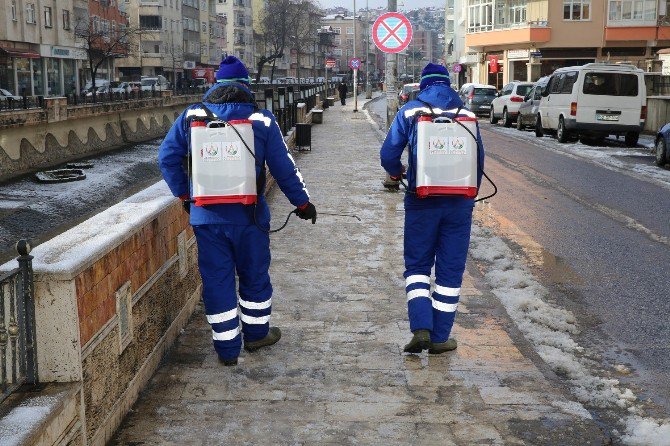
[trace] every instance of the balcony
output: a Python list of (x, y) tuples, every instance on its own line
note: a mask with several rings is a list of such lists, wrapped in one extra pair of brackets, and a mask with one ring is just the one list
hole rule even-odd
[(624, 26), (617, 24), (615, 27), (608, 24), (605, 29), (605, 40), (610, 42), (623, 41), (649, 41), (670, 40), (670, 26), (663, 24), (662, 26), (658, 26), (655, 24), (644, 26)]
[(530, 23), (523, 26), (513, 28), (497, 29), (475, 33), (467, 33), (465, 37), (465, 45), (468, 47), (480, 48), (488, 46), (498, 46), (516, 44), (529, 44), (547, 42), (551, 40), (551, 27), (546, 26), (546, 22), (540, 22), (536, 23)]

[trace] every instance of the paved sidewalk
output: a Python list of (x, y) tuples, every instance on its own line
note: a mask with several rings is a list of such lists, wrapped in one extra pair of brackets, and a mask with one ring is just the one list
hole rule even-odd
[[(381, 186), (382, 173), (378, 163), (379, 139), (364, 113), (352, 114), (352, 100), (344, 107), (337, 105), (324, 112), (324, 124), (313, 126), (313, 151), (297, 158), (318, 211), (355, 213), (363, 220), (320, 215), (316, 226), (294, 218), (287, 228), (272, 237), (273, 323), (283, 329), (283, 338), (277, 345), (253, 354), (243, 353), (238, 367), (221, 367), (211, 346), (210, 331), (200, 308), (116, 436), (116, 444), (280, 445), (309, 444), (451, 445), (494, 444), (601, 444), (603, 436), (582, 406), (567, 399), (563, 390), (548, 381), (512, 338), (511, 323), (495, 298), (485, 290), (474, 269), (465, 277), (455, 332), (460, 344), (457, 351), (442, 356), (404, 355), (401, 347), (409, 340), (402, 258), (403, 195), (384, 192)], [(277, 189), (272, 200), (275, 227), (292, 208)]]

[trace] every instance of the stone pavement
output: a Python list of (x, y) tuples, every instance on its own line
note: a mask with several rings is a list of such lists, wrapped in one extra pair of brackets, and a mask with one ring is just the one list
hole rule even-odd
[[(350, 99), (345, 107), (337, 105), (324, 112), (324, 124), (313, 126), (313, 151), (296, 157), (319, 212), (356, 213), (362, 220), (320, 215), (316, 225), (293, 218), (288, 228), (272, 237), (273, 324), (283, 329), (283, 337), (277, 345), (250, 355), (244, 351), (236, 368), (221, 367), (211, 345), (210, 330), (200, 308), (118, 432), (114, 444), (236, 445), (369, 444), (435, 445), (510, 444), (603, 444), (603, 435), (580, 404), (570, 401), (554, 378), (547, 379), (531, 359), (533, 355), (518, 337), (502, 307), (483, 285), (473, 264), (466, 275), (454, 335), (459, 339), (459, 350), (445, 355), (404, 355), (401, 348), (410, 338), (403, 281), (402, 238), (403, 215), (402, 194), (386, 193), (381, 186), (382, 172), (378, 162), (379, 138), (363, 112), (354, 115)], [(277, 189), (271, 201), (275, 227), (292, 208)]]

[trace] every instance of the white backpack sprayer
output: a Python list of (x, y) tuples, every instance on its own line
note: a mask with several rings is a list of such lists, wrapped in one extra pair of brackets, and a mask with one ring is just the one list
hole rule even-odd
[[(474, 198), (478, 195), (479, 189), (477, 183), (479, 169), (494, 188), (494, 192), (488, 196), (475, 200), (480, 201), (493, 197), (497, 192), (497, 188), (494, 182), (484, 172), (479, 152), (477, 136), (477, 118), (468, 116), (458, 116), (461, 109), (457, 109), (453, 118), (442, 116), (434, 111), (430, 104), (424, 103), (430, 110), (430, 114), (421, 114), (417, 120), (416, 143), (416, 164), (414, 168), (416, 191), (408, 191), (416, 194), (418, 198), (424, 198), (436, 196), (458, 196), (470, 198)], [(410, 166), (413, 157), (410, 153)], [(409, 188), (403, 183), (407, 191)]]
[[(265, 184), (265, 164), (260, 166), (261, 174), (257, 179), (256, 170), (257, 158), (255, 153), (253, 124), (250, 119), (243, 119), (226, 121), (218, 119), (202, 102), (199, 106), (204, 110), (205, 116), (192, 117), (188, 125), (190, 131), (189, 148), (188, 176), (192, 184), (192, 197), (187, 201), (197, 206), (202, 206), (222, 204), (231, 204), (254, 205), (253, 214), (254, 224), (263, 231), (271, 233), (280, 231), (286, 227), (292, 214), (297, 211), (290, 212), (281, 228), (272, 230), (260, 227), (256, 219), (256, 207), (258, 196)], [(323, 215), (350, 217), (362, 221), (357, 215), (323, 212), (319, 213)]]

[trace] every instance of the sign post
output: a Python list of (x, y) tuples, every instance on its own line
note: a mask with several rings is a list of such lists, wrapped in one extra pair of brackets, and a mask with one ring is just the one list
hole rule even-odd
[(372, 33), (375, 44), (381, 51), (386, 53), (386, 80), (385, 78), (387, 101), (387, 127), (389, 127), (394, 118), (398, 108), (396, 90), (397, 68), (397, 54), (407, 48), (412, 38), (412, 28), (410, 22), (404, 15), (397, 13), (397, 0), (388, 0), (388, 7), (389, 12), (378, 17), (372, 28)]
[(356, 57), (352, 57), (349, 62), (349, 67), (353, 70), (354, 82), (353, 86), (354, 92), (354, 112), (357, 112), (357, 81), (358, 71), (362, 63), (361, 59)]
[(327, 57), (325, 61), (325, 78), (324, 78), (326, 90), (326, 99), (329, 95), (329, 85), (328, 72), (328, 68), (334, 68), (336, 65), (336, 60), (331, 57)]

